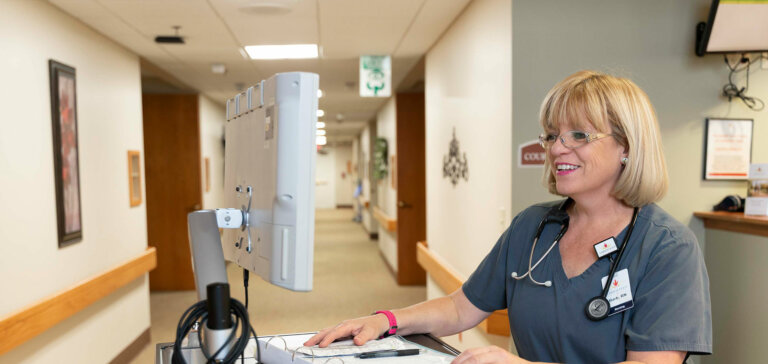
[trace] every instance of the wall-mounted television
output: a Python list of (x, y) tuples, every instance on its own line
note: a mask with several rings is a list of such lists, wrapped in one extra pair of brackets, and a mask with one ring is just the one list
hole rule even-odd
[(697, 25), (695, 53), (700, 56), (713, 53), (740, 53), (763, 52), (768, 51), (768, 1), (744, 0), (713, 0), (707, 22), (702, 22)]

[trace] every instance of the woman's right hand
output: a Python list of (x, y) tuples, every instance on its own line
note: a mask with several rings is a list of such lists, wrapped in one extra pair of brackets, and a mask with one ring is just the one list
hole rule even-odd
[(362, 345), (371, 340), (376, 339), (389, 329), (389, 320), (385, 315), (380, 314), (373, 315), (344, 321), (336, 326), (323, 329), (304, 343), (304, 346), (310, 346), (317, 345), (321, 348), (326, 347), (339, 338), (352, 337), (355, 345)]

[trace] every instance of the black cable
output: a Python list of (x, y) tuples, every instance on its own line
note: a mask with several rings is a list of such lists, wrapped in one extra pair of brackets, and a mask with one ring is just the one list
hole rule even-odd
[[(244, 286), (245, 304), (245, 308), (247, 312), (248, 304), (248, 291), (249, 275), (249, 271), (245, 268), (243, 268), (243, 280)], [(241, 356), (241, 364), (244, 364), (244, 356), (245, 355)], [(258, 343), (257, 341), (257, 345), (258, 347)]]
[(244, 284), (245, 302), (245, 307), (247, 310), (248, 306), (248, 293), (249, 275), (249, 271), (245, 268), (243, 268), (243, 280)]
[[(200, 345), (207, 364), (234, 364), (239, 356), (243, 356), (251, 335), (252, 334), (256, 342), (257, 362), (261, 362), (260, 349), (258, 345), (258, 337), (250, 323), (247, 309), (237, 300), (230, 298), (230, 312), (235, 318), (235, 323), (228, 340), (230, 343), (234, 338), (235, 344), (223, 360), (215, 360), (214, 358), (219, 354), (223, 347), (212, 355), (207, 354), (203, 340), (204, 336), (202, 332), (205, 328), (208, 315), (206, 301), (199, 301), (187, 309), (182, 316), (177, 326), (176, 337), (172, 358), (172, 364), (186, 364), (182, 351), (181, 343), (197, 323), (199, 323), (199, 331)], [(240, 327), (240, 335), (235, 339), (235, 333)]]
[[(728, 83), (723, 86), (722, 94), (731, 102), (733, 98), (738, 98), (749, 108), (755, 111), (761, 111), (765, 105), (763, 101), (757, 97), (747, 96), (746, 93), (749, 87), (749, 76), (750, 66), (754, 61), (743, 55), (735, 66), (731, 66), (726, 55), (724, 55), (724, 61), (729, 70)], [(733, 81), (733, 77), (734, 73), (741, 72), (746, 70), (746, 83), (745, 87), (739, 88)], [(746, 65), (740, 68), (739, 66), (744, 64)], [(758, 60), (763, 58), (761, 55)]]

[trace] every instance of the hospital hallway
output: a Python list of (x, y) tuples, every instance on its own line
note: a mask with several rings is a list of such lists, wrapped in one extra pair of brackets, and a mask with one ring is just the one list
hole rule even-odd
[[(250, 321), (259, 335), (315, 331), (327, 326), (334, 325), (345, 319), (366, 315), (376, 310), (396, 308), (410, 305), (426, 299), (426, 288), (422, 286), (398, 286), (379, 251), (376, 240), (370, 240), (360, 224), (352, 221), (353, 209), (316, 209), (314, 272), (314, 283), (312, 292), (293, 292), (272, 285), (252, 274), (249, 283), (249, 307)], [(155, 344), (174, 341), (176, 326), (181, 315), (187, 308), (196, 302), (195, 291), (176, 292), (154, 292), (150, 293), (151, 327), (151, 343), (130, 363), (137, 364), (149, 364), (155, 361)], [(233, 297), (244, 303), (242, 271), (238, 266), (230, 263), (228, 269), (230, 288)]]

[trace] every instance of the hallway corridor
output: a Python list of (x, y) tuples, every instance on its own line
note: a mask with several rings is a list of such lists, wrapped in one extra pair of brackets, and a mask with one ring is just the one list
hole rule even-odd
[[(273, 286), (252, 275), (249, 284), (249, 312), (251, 322), (258, 334), (265, 335), (282, 333), (315, 331), (346, 319), (369, 314), (375, 310), (402, 307), (426, 300), (425, 286), (403, 287), (397, 286), (391, 273), (379, 253), (376, 242), (370, 240), (360, 224), (352, 222), (353, 211), (349, 209), (325, 209), (316, 211), (315, 240), (314, 287), (310, 293), (294, 292)], [(194, 291), (178, 292), (152, 292), (150, 296), (151, 304), (151, 342), (132, 363), (137, 364), (154, 364), (155, 343), (174, 341), (176, 324), (184, 310), (195, 302), (196, 298)], [(228, 264), (228, 271), (232, 296), (243, 302), (242, 270), (234, 264)]]

